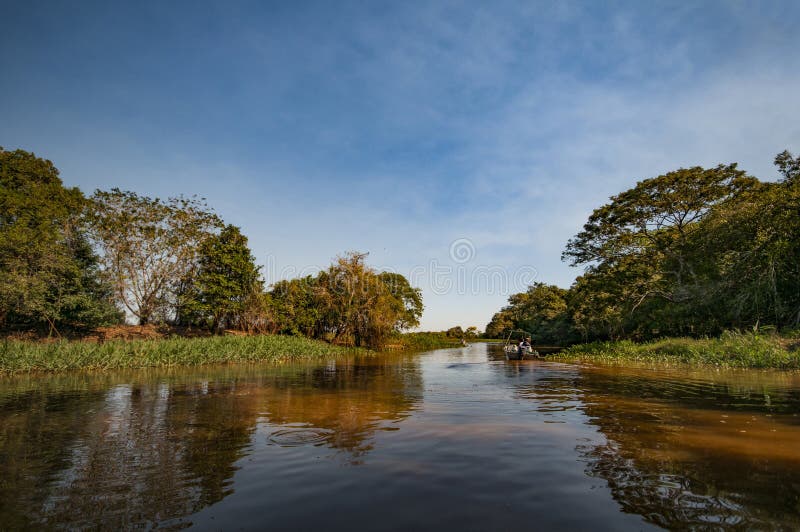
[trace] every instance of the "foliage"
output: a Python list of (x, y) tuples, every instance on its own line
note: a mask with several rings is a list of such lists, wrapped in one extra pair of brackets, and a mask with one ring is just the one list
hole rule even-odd
[(420, 290), (412, 287), (404, 277), (398, 274), (377, 272), (365, 264), (366, 254), (351, 252), (337, 259), (328, 269), (321, 272), (316, 276), (276, 283), (270, 293), (273, 304), (273, 315), (279, 331), (294, 334), (302, 334), (318, 338), (325, 338), (338, 343), (351, 343), (357, 346), (367, 345), (376, 349), (385, 344), (390, 335), (417, 325), (423, 309)]
[(800, 201), (799, 160), (786, 151), (778, 155), (775, 161), (783, 178), (778, 182), (762, 182), (737, 169), (735, 164), (706, 169), (697, 167), (679, 170), (639, 182), (632, 188), (611, 198), (609, 203), (593, 211), (582, 231), (568, 242), (562, 258), (586, 270), (568, 290), (537, 284), (524, 293), (511, 295), (508, 305), (495, 314), (487, 329), (487, 336), (497, 337), (514, 327), (532, 331), (538, 339), (562, 345), (580, 341), (632, 339), (644, 340), (666, 336), (691, 336), (718, 335), (727, 329), (746, 329), (767, 325), (782, 329), (800, 326)]
[(405, 349), (419, 351), (452, 347), (461, 347), (461, 339), (450, 336), (445, 332), (415, 332), (413, 333), (405, 333), (393, 339), (392, 343), (398, 344)]
[(499, 338), (507, 336), (513, 330), (531, 331), (536, 336), (532, 339), (538, 344), (561, 345), (572, 340), (573, 328), (567, 306), (568, 291), (553, 285), (546, 285), (542, 283), (536, 283), (525, 292), (510, 296), (508, 305), (495, 315), (486, 330), (486, 336), (492, 338)]
[(445, 333), (446, 336), (452, 338), (462, 338), (464, 335), (464, 331), (462, 327), (460, 326), (456, 326), (447, 330)]
[(308, 339), (286, 336), (261, 335), (257, 336), (217, 336), (202, 338), (173, 338), (161, 340), (142, 340), (112, 341), (103, 343), (68, 341), (38, 343), (7, 340), (0, 342), (0, 373), (18, 373), (38, 371), (63, 371), (75, 369), (100, 370), (118, 368), (138, 368), (269, 361), (275, 362), (301, 358), (333, 357), (347, 353), (347, 349)]
[(258, 299), (263, 289), (263, 284), (260, 278), (259, 269), (249, 248), (247, 239), (236, 226), (226, 225), (218, 235), (211, 235), (200, 242), (198, 253), (196, 272), (182, 283), (178, 309), (179, 321), (203, 325), (216, 332), (226, 328), (252, 328), (253, 317), (246, 317), (245, 312), (254, 313), (259, 303)]
[(608, 363), (633, 361), (709, 365), (722, 367), (800, 369), (800, 352), (790, 351), (783, 347), (782, 339), (774, 335), (762, 335), (754, 333), (726, 332), (717, 338), (676, 338), (662, 339), (644, 343), (637, 343), (627, 340), (612, 342), (597, 342), (573, 346), (551, 357), (556, 360), (601, 362)]
[(797, 180), (800, 176), (800, 156), (795, 157), (787, 150), (786, 150), (776, 156), (775, 163), (783, 177), (784, 181), (788, 182)]
[(403, 275), (391, 272), (382, 272), (378, 274), (378, 279), (385, 285), (389, 292), (397, 302), (396, 309), (399, 313), (399, 317), (395, 327), (398, 330), (405, 330), (419, 326), (421, 316), (424, 308), (420, 289), (412, 287), (408, 281)]
[(113, 284), (115, 297), (122, 306), (143, 324), (156, 320), (169, 319), (181, 281), (193, 275), (200, 246), (222, 223), (201, 199), (178, 197), (162, 201), (115, 188), (108, 192), (97, 190), (93, 196), (89, 217), (94, 238), (101, 252), (102, 263)]
[(87, 240), (82, 217), (87, 200), (77, 188), (65, 188), (53, 163), (22, 150), (8, 151), (0, 148), (0, 328), (46, 328), (51, 333), (57, 333), (60, 327), (85, 328), (117, 322), (121, 317), (110, 300), (108, 287), (100, 276), (97, 266), (97, 258)]

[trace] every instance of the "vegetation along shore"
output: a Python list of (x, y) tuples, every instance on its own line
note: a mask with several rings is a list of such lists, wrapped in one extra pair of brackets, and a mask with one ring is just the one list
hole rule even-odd
[[(115, 340), (104, 342), (63, 341), (49, 342), (38, 342), (7, 340), (0, 342), (0, 374), (78, 370), (104, 370), (113, 369), (182, 366), (229, 363), (280, 362), (292, 359), (305, 359), (339, 356), (352, 353), (353, 349), (301, 337), (276, 335), (232, 336), (216, 336), (188, 338), (177, 337), (153, 340)], [(357, 349), (361, 353), (368, 353), (363, 349)]]
[[(180, 196), (163, 200), (116, 189), (85, 195), (78, 189), (64, 186), (53, 163), (23, 150), (0, 150), (0, 333), (4, 338), (0, 371), (7, 372), (85, 368), (89, 369), (264, 360), (337, 354), (345, 347), (419, 349), (445, 348), (479, 336), (475, 327), (436, 333), (407, 333), (418, 326), (424, 308), (421, 292), (401, 274), (376, 270), (367, 264), (367, 253), (345, 252), (317, 274), (266, 284), (241, 229), (225, 222), (201, 198)], [(683, 168), (641, 181), (593, 211), (582, 230), (567, 243), (562, 259), (585, 270), (568, 289), (539, 282), (512, 296), (486, 327), (485, 338), (505, 338), (508, 332), (520, 329), (533, 333), (535, 343), (570, 347), (558, 356), (562, 359), (660, 360), (746, 367), (798, 368), (796, 342), (787, 340), (800, 325), (800, 160), (785, 150), (774, 158), (781, 177), (777, 182), (762, 181), (730, 164), (709, 168)], [(125, 327), (125, 322), (174, 328), (202, 338), (28, 343), (14, 339), (22, 337), (87, 339), (100, 327)]]
[(759, 180), (731, 164), (708, 168), (683, 168), (640, 181), (634, 187), (616, 195), (592, 212), (582, 230), (567, 243), (561, 259), (585, 270), (568, 289), (540, 282), (510, 297), (507, 305), (497, 312), (485, 329), (488, 337), (499, 338), (518, 328), (532, 333), (537, 344), (570, 346), (558, 356), (562, 359), (653, 360), (746, 367), (799, 368), (796, 336), (800, 321), (800, 159), (783, 150), (774, 161), (781, 178), (776, 181)]
[(718, 337), (708, 338), (668, 338), (643, 342), (635, 342), (628, 340), (596, 342), (573, 345), (547, 358), (567, 362), (585, 362), (609, 364), (625, 364), (633, 362), (701, 365), (732, 368), (773, 369), (800, 370), (800, 338), (788, 338), (773, 334), (725, 332)]

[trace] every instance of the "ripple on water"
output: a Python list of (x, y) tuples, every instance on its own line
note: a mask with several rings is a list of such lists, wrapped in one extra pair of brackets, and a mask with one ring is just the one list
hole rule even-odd
[(268, 438), (268, 442), (284, 447), (297, 447), (307, 445), (320, 446), (326, 444), (334, 434), (332, 430), (309, 427), (310, 428), (290, 428), (275, 430)]

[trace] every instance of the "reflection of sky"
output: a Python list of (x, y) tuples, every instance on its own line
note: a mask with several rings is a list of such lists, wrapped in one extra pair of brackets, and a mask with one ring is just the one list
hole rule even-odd
[[(409, 274), (415, 266), (450, 265), (448, 247), (455, 238), (470, 238), (478, 252), (466, 269), (497, 264), (511, 274), (524, 265), (535, 267), (541, 280), (567, 286), (577, 273), (558, 261), (565, 241), (578, 230), (592, 207), (638, 180), (681, 166), (737, 161), (760, 177), (775, 178), (772, 157), (785, 148), (800, 150), (800, 110), (796, 32), (800, 3), (791, 2), (617, 3), (613, 9), (597, 2), (506, 2), (501, 4), (336, 2), (215, 4), (207, 2), (68, 3), (14, 2), (4, 6), (0, 67), (7, 74), (0, 86), (0, 146), (27, 149), (54, 160), (67, 184), (90, 190), (115, 186), (151, 195), (200, 194), (229, 221), (242, 226), (261, 264), (274, 256), (270, 282), (287, 267), (325, 266), (335, 254), (351, 249), (369, 251), (371, 264)], [(507, 295), (484, 287), (476, 293), (438, 293), (425, 282), (425, 328), (485, 324)]]
[(399, 353), (272, 366), (240, 365), (69, 376), (48, 376), (0, 382), (0, 422), (7, 437), (0, 439), (0, 453), (13, 458), (0, 463), (6, 483), (0, 486), (0, 520), (24, 523), (41, 518), (73, 526), (137, 523), (168, 518), (167, 526), (190, 522), (211, 529), (416, 529), (421, 528), (520, 529), (533, 522), (541, 529), (643, 528), (642, 516), (671, 528), (683, 528), (692, 519), (723, 519), (767, 528), (771, 521), (795, 530), (800, 431), (797, 414), (799, 378), (796, 373), (675, 368), (610, 368), (567, 365), (538, 360), (506, 361), (500, 347), (480, 343), (461, 349), (446, 349), (420, 354)]
[[(557, 527), (624, 527), (647, 528), (638, 516), (621, 514), (603, 482), (586, 476), (576, 445), (600, 444), (606, 441), (579, 411), (574, 393), (564, 390), (562, 411), (551, 404), (524, 396), (538, 391), (553, 397), (572, 384), (577, 371), (565, 366), (488, 360), (486, 344), (475, 344), (466, 349), (439, 350), (418, 357), (424, 399), (407, 418), (383, 425), (397, 430), (374, 432), (369, 450), (354, 457), (327, 444), (276, 445), (269, 435), (284, 428), (262, 423), (252, 452), (243, 460), (235, 478), (236, 491), (220, 503), (188, 518), (201, 527), (280, 528), (296, 522), (299, 526), (341, 529), (399, 530), (424, 528), (515, 529), (534, 521), (545, 530)], [(305, 435), (313, 426), (288, 426)]]

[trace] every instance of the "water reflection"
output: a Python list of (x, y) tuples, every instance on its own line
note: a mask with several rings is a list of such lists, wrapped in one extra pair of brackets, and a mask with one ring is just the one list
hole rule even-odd
[(649, 522), (668, 529), (689, 528), (800, 529), (800, 427), (798, 416), (798, 374), (757, 372), (582, 368), (579, 374), (538, 381), (535, 386), (523, 386), (518, 389), (519, 396), (535, 400), (541, 409), (553, 405), (555, 411), (578, 407), (602, 433), (607, 441), (600, 444), (581, 444), (577, 449), (587, 464), (588, 474), (605, 480), (623, 511), (641, 515)]
[[(377, 360), (339, 360), (320, 367), (302, 365), (273, 367), (243, 366), (163, 372), (142, 372), (100, 376), (82, 375), (15, 379), (0, 382), (0, 528), (17, 529), (56, 524), (72, 528), (148, 526), (186, 516), (223, 499), (233, 491), (232, 480), (241, 459), (251, 451), (259, 425), (267, 429), (271, 443), (281, 446), (323, 445), (343, 451), (352, 459), (370, 451), (373, 434), (404, 419), (415, 407), (422, 387), (420, 374), (412, 359), (393, 358)], [(182, 526), (179, 519), (171, 524)]]
[(0, 380), (0, 529), (43, 528), (179, 528), (191, 525), (215, 529), (335, 529), (406, 530), (424, 528), (469, 529), (574, 529), (711, 528), (800, 529), (800, 374), (587, 367), (536, 361), (506, 361), (502, 351), (475, 345), (420, 354), (277, 366), (236, 366), (183, 370), (31, 377)]
[(288, 375), (269, 375), (261, 385), (265, 384), (268, 391), (264, 396), (264, 418), (276, 427), (268, 438), (272, 443), (283, 446), (294, 446), (306, 444), (323, 444), (348, 452), (354, 459), (372, 449), (371, 437), (379, 430), (394, 430), (396, 423), (403, 420), (414, 410), (422, 395), (421, 374), (413, 357), (396, 355), (378, 360), (354, 362), (350, 361), (333, 362), (322, 368), (311, 368)]

